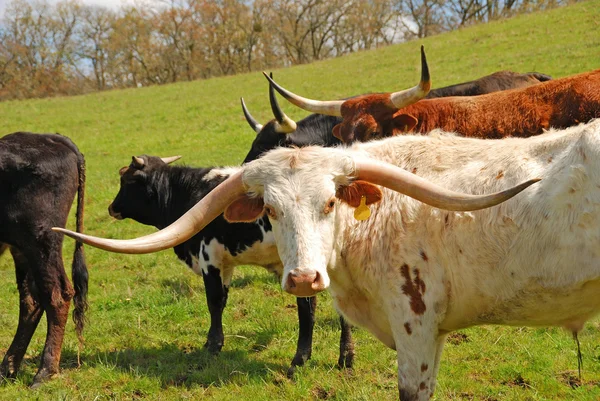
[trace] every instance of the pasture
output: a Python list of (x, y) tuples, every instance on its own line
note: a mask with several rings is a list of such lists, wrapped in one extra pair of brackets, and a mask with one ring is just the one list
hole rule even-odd
[[(60, 376), (35, 391), (29, 389), (44, 342), (42, 327), (33, 339), (16, 382), (0, 386), (0, 400), (120, 400), (149, 399), (280, 400), (297, 399), (382, 400), (397, 398), (396, 355), (364, 330), (355, 328), (356, 356), (353, 373), (336, 369), (340, 327), (328, 294), (319, 295), (312, 359), (290, 380), (284, 375), (296, 347), (297, 323), (294, 297), (282, 292), (279, 283), (261, 268), (245, 267), (237, 269), (224, 315), (225, 345), (219, 358), (202, 349), (210, 322), (201, 278), (196, 276), (169, 251), (143, 256), (111, 254), (86, 246), (90, 276), (89, 311), (81, 367), (77, 366), (77, 341), (71, 320), (67, 327)], [(131, 221), (115, 221), (106, 210), (119, 188), (119, 168), (129, 163), (132, 155), (184, 156), (180, 163), (199, 166), (240, 164), (255, 134), (245, 123), (238, 100), (243, 95), (251, 112), (262, 124), (272, 118), (268, 104), (266, 79), (257, 73), (166, 86), (107, 92), (77, 97), (0, 103), (0, 134), (21, 130), (67, 134), (86, 156), (87, 172), (85, 231), (102, 237), (131, 238), (154, 230)], [(274, 72), (276, 81), (298, 93), (314, 98), (331, 99), (367, 92), (399, 90), (417, 84), (419, 73), (419, 45), (425, 44), (434, 87), (465, 81), (499, 70), (536, 71), (559, 77), (600, 68), (600, 0), (593, 0), (565, 8), (510, 19), (382, 49)], [(569, 333), (557, 328), (540, 329), (485, 326), (452, 334), (443, 354), (435, 400), (596, 400), (600, 398), (600, 320), (596, 317), (580, 334), (583, 356), (583, 381), (578, 380), (576, 346)], [(12, 261), (6, 254), (0, 258), (0, 350), (4, 354), (17, 326), (18, 298)], [(299, 119), (307, 114), (281, 100), (282, 107), (293, 118)], [(69, 266), (73, 241), (66, 239), (65, 261)]]

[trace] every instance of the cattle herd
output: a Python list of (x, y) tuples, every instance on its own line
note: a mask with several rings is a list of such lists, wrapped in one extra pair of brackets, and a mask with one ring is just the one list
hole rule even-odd
[[(354, 353), (350, 324), (362, 326), (398, 354), (398, 391), (401, 400), (429, 400), (433, 395), (444, 342), (450, 332), (479, 324), (563, 327), (576, 335), (600, 308), (600, 118), (600, 70), (554, 80), (545, 74), (500, 72), (466, 83), (432, 90), (427, 62), (421, 47), (421, 80), (415, 87), (397, 92), (355, 96), (344, 100), (322, 101), (297, 96), (267, 76), (274, 119), (263, 125), (256, 121), (241, 100), (243, 112), (256, 137), (240, 168), (195, 168), (172, 165), (180, 156), (164, 158), (146, 155), (133, 156), (130, 164), (120, 170), (120, 190), (107, 212), (116, 219), (130, 218), (160, 230), (152, 234), (131, 240), (105, 239), (82, 234), (85, 165), (82, 154), (69, 139), (61, 135), (16, 133), (0, 138), (0, 254), (8, 248), (14, 259), (20, 301), (19, 324), (14, 338), (0, 366), (0, 379), (14, 378), (42, 314), (47, 313), (48, 330), (40, 367), (32, 385), (36, 387), (58, 373), (61, 348), (70, 302), (74, 302), (73, 318), (79, 338), (83, 330), (88, 278), (81, 243), (114, 252), (138, 254), (173, 248), (176, 255), (204, 280), (211, 323), (205, 348), (219, 354), (224, 342), (222, 318), (234, 269), (237, 265), (258, 264), (280, 276), (282, 288), (297, 298), (299, 329), (297, 347), (288, 374), (311, 357), (317, 293), (327, 289), (332, 296), (341, 321), (339, 367), (352, 367)], [(73, 289), (62, 263), (62, 233), (77, 239), (72, 269)], [(275, 90), (292, 103), (315, 114), (297, 122), (287, 117), (276, 100)], [(64, 229), (71, 204), (77, 193), (77, 233)]]

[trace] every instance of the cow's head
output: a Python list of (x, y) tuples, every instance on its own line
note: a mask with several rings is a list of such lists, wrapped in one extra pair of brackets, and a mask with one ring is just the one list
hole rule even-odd
[(108, 211), (111, 216), (117, 219), (131, 218), (143, 224), (150, 225), (156, 225), (157, 215), (160, 211), (156, 209), (159, 202), (159, 188), (155, 188), (155, 185), (151, 185), (150, 180), (154, 172), (179, 159), (182, 156), (175, 156), (166, 158), (162, 158), (153, 156), (141, 155), (143, 156), (133, 156), (129, 166), (123, 167), (119, 170), (120, 180), (120, 188), (118, 193), (112, 203), (108, 206)]
[(333, 128), (333, 135), (342, 141), (348, 143), (356, 141), (364, 142), (376, 138), (395, 135), (411, 131), (418, 122), (416, 118), (409, 114), (402, 113), (400, 109), (410, 105), (425, 97), (429, 92), (431, 85), (429, 72), (423, 45), (421, 51), (421, 79), (418, 85), (412, 88), (398, 92), (357, 96), (346, 100), (326, 101), (321, 101), (309, 99), (299, 96), (287, 90), (276, 83), (269, 77), (265, 75), (275, 89), (290, 102), (305, 110), (317, 113), (342, 117), (343, 121)]
[(248, 164), (224, 181), (173, 224), (151, 235), (131, 240), (115, 240), (93, 237), (62, 229), (56, 229), (85, 243), (110, 251), (125, 253), (148, 253), (173, 247), (189, 239), (221, 213), (230, 221), (252, 221), (267, 213), (273, 225), (275, 239), (284, 268), (282, 283), (283, 289), (297, 296), (310, 296), (327, 287), (329, 283), (326, 267), (330, 261), (339, 233), (347, 221), (348, 213), (340, 208), (357, 207), (363, 195), (367, 204), (381, 200), (381, 193), (376, 184), (394, 190), (438, 208), (463, 211), (483, 209), (507, 200), (537, 180), (532, 180), (505, 191), (489, 195), (466, 195), (447, 190), (393, 165), (376, 161), (341, 148), (310, 147), (299, 149), (278, 149)]
[[(243, 99), (240, 99), (243, 112), (247, 122), (250, 126), (257, 134), (252, 144), (249, 152), (242, 163), (245, 163), (257, 159), (264, 153), (279, 146), (284, 146), (287, 135), (295, 131), (297, 127), (296, 122), (290, 118), (283, 112), (278, 103), (276, 97), (273, 87), (269, 84), (269, 96), (271, 109), (275, 118), (271, 120), (263, 126), (254, 119), (248, 110)], [(272, 72), (270, 76), (272, 79)]]

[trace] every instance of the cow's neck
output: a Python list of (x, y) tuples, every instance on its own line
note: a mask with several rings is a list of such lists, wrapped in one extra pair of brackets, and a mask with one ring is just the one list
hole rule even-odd
[(174, 222), (199, 201), (222, 180), (216, 179), (208, 182), (201, 179), (212, 169), (173, 166), (163, 171), (156, 171), (153, 177), (154, 189), (158, 198), (158, 214), (156, 227), (162, 229)]

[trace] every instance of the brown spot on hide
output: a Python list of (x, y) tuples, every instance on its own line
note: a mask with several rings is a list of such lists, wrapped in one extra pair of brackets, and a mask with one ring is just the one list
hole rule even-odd
[(458, 249), (458, 250), (461, 255), (463, 252), (461, 248)]
[(415, 174), (417, 173), (417, 169), (415, 166), (412, 170), (412, 173)]
[(422, 250), (421, 249), (420, 254), (422, 259), (427, 262), (428, 261), (428, 257), (424, 251)]
[(244, 195), (237, 199), (227, 206), (224, 213), (224, 218), (229, 222), (252, 222), (262, 216), (264, 209), (263, 199), (261, 197), (251, 198), (244, 194)]
[(499, 171), (499, 172), (496, 177), (496, 179), (499, 179), (503, 177), (504, 175), (503, 171)]
[(406, 322), (404, 325), (405, 329), (407, 333), (407, 334), (411, 335), (412, 334), (412, 330), (411, 326), (409, 322)]
[(298, 157), (297, 153), (293, 153), (295, 154), (292, 154), (289, 160), (289, 165), (292, 169), (296, 168), (298, 161)]
[(365, 181), (357, 180), (347, 185), (339, 187), (336, 193), (336, 197), (342, 201), (355, 208), (360, 205), (361, 197), (365, 195), (366, 201), (366, 206), (380, 201), (382, 197), (382, 192), (377, 186)]
[(549, 158), (548, 156), (547, 162), (550, 163), (554, 160), (553, 159), (551, 155)]
[(426, 389), (426, 384), (423, 382), (421, 382), (419, 388), (421, 391)]
[(420, 315), (424, 314), (426, 307), (422, 297), (425, 291), (425, 283), (421, 280), (418, 269), (415, 269), (415, 278), (413, 281), (410, 275), (410, 269), (405, 263), (401, 268), (401, 273), (406, 282), (401, 287), (404, 294), (410, 298), (410, 305), (411, 309), (415, 314)]
[(576, 192), (576, 189), (571, 187), (569, 190), (569, 194), (570, 192), (571, 194)]
[(421, 372), (424, 372), (428, 370), (428, 364), (424, 363), (422, 363), (421, 368)]

